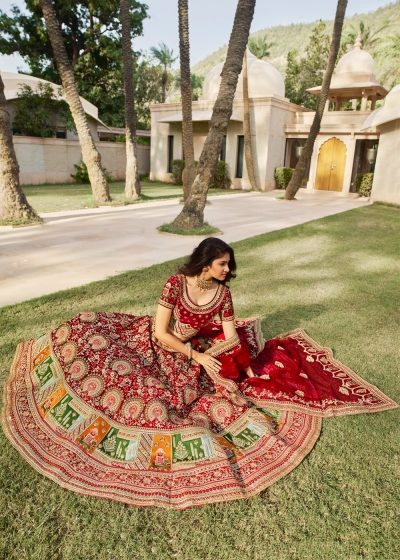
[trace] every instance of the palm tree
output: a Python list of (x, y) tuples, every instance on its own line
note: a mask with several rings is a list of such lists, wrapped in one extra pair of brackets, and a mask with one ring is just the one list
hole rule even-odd
[(128, 199), (138, 199), (140, 196), (141, 188), (139, 176), (137, 156), (136, 131), (136, 119), (134, 101), (133, 66), (132, 57), (131, 34), (131, 20), (129, 0), (120, 0), (120, 15), (122, 30), (122, 41), (123, 61), (124, 83), (125, 117), (126, 143), (126, 169), (125, 194)]
[(162, 103), (165, 103), (166, 97), (166, 91), (168, 79), (168, 72), (171, 68), (173, 64), (178, 58), (173, 56), (173, 49), (170, 50), (164, 42), (159, 42), (159, 48), (154, 47), (150, 47), (150, 50), (153, 56), (159, 63), (163, 67), (162, 82)]
[(361, 32), (361, 42), (364, 49), (372, 52), (373, 54), (382, 40), (382, 39), (379, 35), (381, 32), (388, 28), (389, 24), (386, 21), (382, 26), (375, 30), (372, 30), (370, 26), (366, 26), (364, 22), (361, 20), (358, 26), (352, 24), (349, 28), (344, 34), (342, 41), (343, 45), (353, 45), (356, 41), (359, 32)]
[(348, 0), (338, 0), (328, 62), (323, 81), (315, 115), (309, 134), (294, 172), (285, 192), (285, 200), (293, 200), (296, 194), (299, 189), (306, 170), (307, 164), (313, 152), (315, 141), (319, 133), (321, 127), (321, 123), (328, 97), (331, 81), (337, 58), (340, 46), (343, 23), (348, 2)]
[(400, 56), (400, 33), (396, 33), (387, 37), (387, 41), (384, 46), (384, 52), (382, 56), (383, 61), (388, 59), (393, 62), (387, 69), (382, 76), (382, 79), (385, 84), (387, 84), (388, 89), (390, 89), (400, 82), (400, 67), (398, 63)]
[(196, 176), (189, 196), (182, 210), (173, 223), (175, 227), (187, 230), (199, 228), (204, 224), (204, 208), (206, 203), (207, 191), (215, 173), (223, 141), (232, 113), (233, 102), (239, 75), (242, 69), (243, 59), (249, 35), (250, 28), (253, 17), (256, 0), (238, 0), (234, 23), (228, 47), (227, 57), (221, 75), (221, 83), (217, 99), (215, 103), (207, 137), (200, 157)]
[[(197, 101), (200, 95), (201, 95), (202, 87), (204, 81), (204, 77), (191, 73), (191, 80), (190, 78), (192, 93), (192, 101)], [(175, 86), (180, 89), (181, 89), (181, 79), (180, 75), (175, 77)]]
[(192, 115), (192, 89), (191, 84), (190, 61), (189, 27), (188, 14), (188, 0), (178, 0), (179, 26), (180, 71), (180, 82), (182, 102), (182, 136), (185, 167), (182, 174), (183, 184), (183, 198), (185, 202), (187, 199), (196, 174), (196, 170), (194, 158), (193, 130)]
[(28, 203), (24, 193), (21, 188), (19, 181), (19, 168), (13, 144), (12, 129), (10, 116), (7, 107), (4, 91), (4, 85), (0, 72), (0, 220), (9, 221), (26, 221), (39, 220), (38, 216)]
[(101, 157), (97, 150), (89, 129), (86, 116), (77, 90), (74, 78), (63, 41), (60, 27), (51, 0), (40, 0), (40, 5), (42, 10), (57, 66), (61, 79), (65, 95), (69, 104), (70, 109), (78, 135), (82, 153), (82, 158), (87, 167), (94, 198), (96, 202), (110, 202), (110, 198), (108, 184), (101, 166)]
[(251, 122), (249, 102), (248, 74), (247, 55), (247, 48), (243, 58), (243, 112), (244, 116), (243, 120), (244, 150), (247, 173), (250, 184), (252, 190), (259, 190), (257, 186), (254, 169), (253, 150), (251, 134)]
[[(251, 119), (249, 103), (248, 72), (248, 68), (247, 61), (248, 55), (246, 50), (243, 62), (243, 105), (244, 117), (243, 122), (244, 144), (244, 150), (247, 173), (252, 190), (259, 190), (257, 184), (255, 176), (254, 167), (253, 149), (251, 133)], [(255, 56), (260, 59), (270, 56), (270, 49), (274, 43), (267, 43), (267, 35), (249, 39), (248, 46), (249, 51)]]
[(259, 59), (262, 59), (270, 56), (270, 49), (276, 43), (272, 42), (268, 43), (267, 40), (267, 35), (262, 35), (264, 36), (251, 37), (248, 43), (248, 47), (251, 53)]

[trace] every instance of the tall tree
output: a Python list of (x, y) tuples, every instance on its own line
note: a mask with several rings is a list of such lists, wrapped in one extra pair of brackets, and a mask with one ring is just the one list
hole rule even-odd
[(48, 34), (53, 48), (54, 56), (61, 79), (65, 95), (68, 101), (79, 139), (82, 152), (82, 158), (87, 167), (93, 194), (95, 201), (100, 203), (110, 201), (109, 189), (107, 181), (101, 166), (101, 157), (97, 150), (89, 129), (88, 123), (74, 80), (74, 76), (69, 63), (59, 24), (56, 17), (51, 0), (40, 0), (40, 3), (45, 21)]
[(315, 141), (320, 131), (322, 118), (325, 110), (326, 100), (327, 102), (332, 77), (340, 47), (341, 38), (345, 14), (348, 2), (348, 0), (338, 0), (330, 49), (328, 62), (323, 81), (315, 115), (311, 126), (309, 135), (306, 141), (294, 172), (285, 192), (285, 200), (293, 200), (296, 194), (299, 189), (306, 170), (307, 164), (313, 152)]
[(243, 61), (243, 74), (242, 78), (243, 82), (243, 112), (244, 116), (243, 123), (244, 145), (244, 151), (247, 173), (250, 184), (252, 190), (258, 190), (254, 169), (253, 148), (251, 134), (251, 122), (249, 98), (248, 75), (247, 53), (247, 49), (245, 50)]
[(304, 106), (315, 111), (317, 103), (317, 98), (306, 90), (313, 87), (322, 85), (325, 71), (328, 61), (330, 49), (330, 37), (325, 33), (326, 25), (324, 22), (319, 22), (313, 29), (308, 43), (305, 49), (305, 56), (299, 59), (297, 50), (293, 50), (288, 53), (285, 85), (286, 95), (292, 103)]
[(39, 218), (29, 204), (20, 186), (19, 179), (19, 167), (14, 149), (11, 122), (10, 116), (8, 112), (4, 90), (4, 85), (0, 72), (0, 220), (9, 221), (19, 221), (38, 220)]
[(204, 209), (209, 186), (214, 176), (223, 142), (232, 113), (233, 101), (237, 86), (238, 78), (242, 68), (244, 54), (248, 40), (250, 28), (253, 17), (256, 0), (238, 0), (233, 27), (228, 47), (227, 57), (221, 73), (221, 83), (217, 99), (214, 106), (208, 134), (200, 157), (196, 176), (189, 196), (182, 210), (173, 223), (175, 227), (187, 230), (199, 228), (204, 224)]
[(387, 36), (382, 55), (383, 60), (388, 60), (393, 62), (385, 71), (382, 76), (383, 81), (387, 86), (389, 90), (400, 82), (400, 66), (398, 62), (400, 58), (400, 32)]
[(358, 25), (351, 24), (348, 29), (345, 29), (343, 33), (342, 44), (346, 45), (354, 45), (356, 41), (359, 32), (361, 32), (361, 41), (363, 49), (368, 51), (372, 54), (376, 51), (382, 41), (381, 33), (389, 26), (388, 22), (384, 22), (378, 29), (373, 30), (371, 26), (368, 26), (361, 20)]
[(250, 37), (248, 44), (248, 47), (251, 53), (259, 59), (262, 59), (270, 56), (270, 50), (275, 43), (267, 41), (267, 36), (266, 34), (262, 36)]
[(173, 63), (179, 58), (173, 56), (173, 49), (169, 49), (167, 45), (163, 42), (159, 42), (159, 48), (154, 47), (150, 47), (150, 51), (155, 59), (159, 62), (160, 66), (163, 68), (162, 81), (162, 103), (165, 103), (166, 99), (166, 92), (170, 68), (171, 70)]
[[(255, 176), (254, 165), (254, 148), (251, 133), (251, 118), (249, 98), (248, 75), (248, 51), (246, 50), (243, 61), (243, 94), (244, 118), (243, 122), (244, 144), (244, 150), (247, 173), (252, 190), (259, 190)], [(262, 59), (270, 55), (270, 49), (273, 43), (267, 43), (267, 35), (249, 39), (248, 46), (248, 50), (259, 59)]]
[(185, 167), (182, 174), (183, 186), (183, 198), (185, 202), (188, 197), (196, 174), (194, 155), (192, 112), (192, 94), (190, 64), (189, 20), (188, 15), (188, 0), (178, 0), (179, 26), (180, 71), (180, 83), (182, 102), (182, 136)]
[[(100, 118), (110, 126), (124, 126), (124, 104), (121, 36), (121, 25), (119, 15), (119, 3), (112, 0), (53, 0), (52, 4), (61, 28), (62, 38), (80, 95), (98, 107)], [(12, 6), (10, 16), (0, 10), (0, 53), (6, 54), (19, 53), (29, 67), (30, 74), (61, 85), (60, 76), (54, 61), (52, 48), (38, 0), (24, 0), (25, 5), (23, 13), (17, 6)], [(147, 16), (147, 6), (136, 0), (130, 0), (131, 28), (132, 38), (142, 34), (143, 28), (143, 21)], [(148, 98), (136, 95), (136, 103), (146, 105)], [(157, 96), (161, 98), (161, 82)], [(157, 77), (161, 81), (161, 75), (158, 68)]]
[(129, 0), (120, 0), (120, 13), (122, 29), (122, 42), (123, 60), (124, 82), (125, 112), (126, 148), (126, 169), (125, 192), (126, 197), (130, 199), (136, 199), (140, 197), (141, 187), (139, 177), (137, 154), (136, 135), (136, 120), (134, 98), (133, 69), (131, 39), (131, 30), (130, 26), (131, 20)]

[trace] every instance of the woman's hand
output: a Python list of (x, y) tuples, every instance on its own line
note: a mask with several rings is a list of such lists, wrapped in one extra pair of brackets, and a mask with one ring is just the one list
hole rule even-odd
[(255, 377), (255, 375), (250, 366), (248, 366), (248, 367), (244, 369), (244, 370), (246, 374), (249, 378)]
[(197, 363), (203, 366), (205, 370), (209, 373), (214, 374), (218, 374), (221, 368), (221, 363), (215, 358), (209, 354), (201, 353), (193, 350), (192, 357)]

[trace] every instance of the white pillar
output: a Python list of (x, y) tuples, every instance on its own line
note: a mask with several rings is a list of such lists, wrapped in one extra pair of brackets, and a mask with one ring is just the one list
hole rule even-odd
[(367, 97), (363, 97), (362, 99), (361, 106), (361, 111), (366, 111), (367, 103)]
[(354, 135), (345, 141), (345, 144), (347, 149), (347, 153), (345, 170), (343, 182), (342, 193), (345, 196), (349, 194), (351, 185), (351, 179), (353, 167), (355, 151), (356, 144), (356, 140)]

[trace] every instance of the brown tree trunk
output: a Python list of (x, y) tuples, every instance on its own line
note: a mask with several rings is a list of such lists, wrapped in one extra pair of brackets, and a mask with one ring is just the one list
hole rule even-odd
[(221, 75), (221, 83), (217, 99), (214, 106), (208, 134), (202, 152), (197, 169), (197, 174), (192, 187), (191, 192), (182, 210), (173, 223), (175, 227), (187, 230), (199, 228), (204, 224), (204, 209), (209, 186), (214, 176), (223, 142), (232, 112), (233, 101), (237, 85), (239, 75), (241, 71), (250, 28), (253, 17), (256, 0), (238, 0), (234, 22), (228, 48), (227, 57)]
[(94, 198), (96, 202), (108, 202), (110, 199), (108, 184), (101, 167), (101, 157), (97, 150), (89, 129), (85, 113), (81, 103), (63, 41), (59, 24), (51, 0), (40, 0), (40, 4), (53, 50), (54, 56), (61, 79), (64, 92), (68, 102), (77, 132), (82, 152), (82, 158), (87, 167)]
[(188, 19), (188, 0), (178, 0), (179, 22), (179, 37), (180, 59), (181, 92), (182, 102), (182, 138), (185, 167), (182, 174), (183, 184), (183, 198), (185, 202), (189, 195), (196, 173), (194, 158), (193, 131), (192, 116), (192, 94), (190, 64), (189, 22)]
[(313, 122), (311, 126), (309, 135), (304, 146), (300, 157), (292, 177), (285, 191), (285, 200), (293, 200), (296, 194), (299, 189), (307, 167), (307, 164), (312, 155), (316, 138), (320, 132), (321, 124), (330, 88), (331, 81), (340, 45), (344, 18), (348, 2), (348, 0), (338, 0), (337, 9), (335, 18), (328, 62)]
[(132, 59), (131, 34), (130, 9), (129, 0), (120, 0), (120, 16), (122, 28), (122, 42), (123, 60), (124, 82), (125, 118), (126, 142), (126, 167), (125, 196), (129, 199), (139, 199), (141, 190), (138, 166), (137, 154), (136, 131), (136, 119), (134, 101), (133, 66)]
[(4, 93), (4, 85), (0, 72), (0, 220), (9, 221), (20, 221), (39, 220), (38, 216), (29, 204), (20, 186), (19, 179), (19, 168), (13, 144), (12, 129), (10, 116), (7, 109), (6, 100)]
[(166, 68), (165, 68), (162, 75), (162, 103), (165, 103), (166, 99), (166, 90), (168, 79), (168, 73)]
[(248, 177), (252, 190), (258, 190), (256, 182), (254, 170), (253, 153), (251, 133), (251, 122), (249, 102), (248, 74), (247, 55), (247, 48), (243, 60), (243, 96), (244, 118), (243, 122), (244, 142), (244, 150), (246, 166)]

